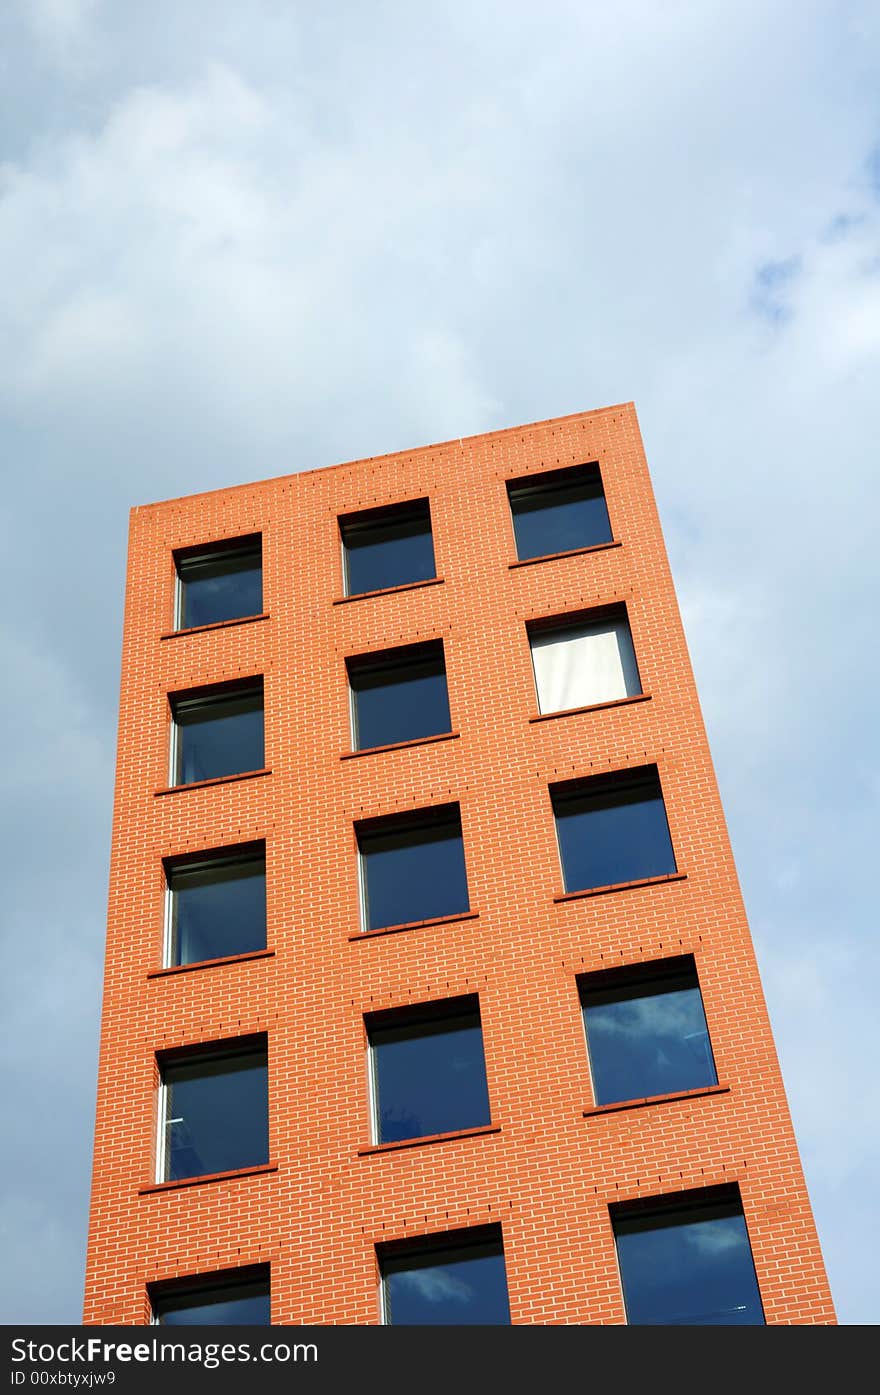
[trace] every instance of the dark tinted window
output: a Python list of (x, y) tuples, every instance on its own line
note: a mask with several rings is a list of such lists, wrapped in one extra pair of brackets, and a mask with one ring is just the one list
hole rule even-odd
[(177, 627), (182, 629), (260, 614), (262, 610), (262, 559), (260, 538), (250, 538), (236, 545), (179, 555), (176, 559), (179, 590)]
[(154, 1318), (162, 1325), (270, 1325), (270, 1290), (268, 1273), (247, 1279), (216, 1282), (208, 1280), (197, 1286), (182, 1288), (176, 1285), (164, 1291), (159, 1287), (151, 1292), (151, 1305)]
[(717, 1079), (701, 996), (693, 961), (677, 960), (664, 970), (663, 966), (649, 966), (610, 976), (603, 973), (582, 981), (582, 1001), (596, 1104), (604, 1104), (716, 1085)]
[(435, 565), (428, 500), (420, 500), (393, 509), (367, 512), (340, 521), (345, 563), (345, 587), (347, 596), (434, 578)]
[(164, 1123), (165, 1135), (163, 1180), (172, 1180), (263, 1164), (268, 1161), (268, 1091), (266, 1046), (228, 1052), (204, 1054), (166, 1063), (162, 1071), (165, 1099)]
[(679, 1325), (764, 1325), (764, 1316), (745, 1222), (738, 1196), (711, 1204), (695, 1204), (618, 1217), (614, 1225), (628, 1323), (632, 1324)]
[(448, 732), (450, 728), (450, 715), (442, 644), (431, 644), (411, 649), (392, 651), (368, 660), (350, 660), (348, 665), (353, 705), (355, 749), (366, 749)]
[(598, 465), (588, 465), (507, 483), (508, 492), (513, 519), (518, 558), (522, 560), (598, 545), (613, 539)]
[(410, 1250), (381, 1260), (384, 1296), (384, 1321), (396, 1325), (507, 1325), (510, 1320), (505, 1264), (500, 1235), (482, 1243), (453, 1243), (447, 1248), (433, 1246), (422, 1251)]
[(376, 1142), (382, 1143), (475, 1127), (490, 1123), (490, 1116), (480, 1015), (476, 999), (457, 1003), (433, 1005), (414, 1019), (411, 1015), (368, 1022), (375, 1106)]
[(167, 873), (170, 896), (170, 919), (167, 963), (173, 966), (235, 955), (266, 948), (266, 885), (264, 852), (254, 852), (246, 855), (220, 854), (170, 866)]
[(566, 893), (674, 873), (676, 866), (657, 769), (652, 768), (584, 781), (575, 786), (551, 786)]
[(469, 904), (463, 846), (458, 806), (447, 807), (437, 811), (426, 811), (417, 820), (409, 816), (386, 820), (359, 832), (358, 839), (361, 854), (366, 928), (371, 929), (457, 914), (469, 910)]
[(244, 689), (229, 690), (203, 697), (195, 696), (182, 700), (172, 699), (176, 743), (175, 784), (184, 784), (264, 768), (263, 690), (261, 685)]

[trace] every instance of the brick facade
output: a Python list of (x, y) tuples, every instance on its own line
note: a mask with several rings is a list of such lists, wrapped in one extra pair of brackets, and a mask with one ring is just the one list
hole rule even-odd
[[(85, 1322), (133, 1324), (149, 1320), (148, 1283), (269, 1262), (274, 1323), (377, 1323), (377, 1243), (493, 1222), (502, 1226), (513, 1323), (612, 1324), (625, 1322), (609, 1209), (616, 1202), (738, 1182), (767, 1320), (774, 1324), (834, 1322), (833, 1309), (781, 1080), (634, 410), (630, 404), (132, 510), (106, 968)], [(695, 956), (721, 1089), (625, 1109), (594, 1109), (576, 977), (592, 970), (685, 954)], [(370, 1148), (363, 1014), (388, 1008), (479, 993), (494, 1131), (380, 1149)], [(157, 1051), (257, 1033), (269, 1039), (271, 1168), (213, 1181), (153, 1186)], [(645, 763), (658, 766), (680, 878), (564, 900), (548, 785)], [(452, 801), (460, 805), (472, 915), (389, 933), (360, 934), (355, 821)], [(165, 857), (265, 839), (269, 953), (237, 961), (156, 973), (161, 965)], [(526, 627), (530, 620), (625, 601), (646, 698), (539, 721)], [(351, 747), (345, 658), (438, 637), (444, 640), (454, 737), (342, 759)], [(265, 684), (266, 773), (168, 792), (169, 693), (261, 674)], [(535, 563), (516, 563), (506, 480), (598, 460), (615, 544)], [(419, 497), (430, 498), (438, 582), (344, 600), (338, 516)], [(263, 534), (264, 618), (173, 635), (174, 549), (255, 533)]]

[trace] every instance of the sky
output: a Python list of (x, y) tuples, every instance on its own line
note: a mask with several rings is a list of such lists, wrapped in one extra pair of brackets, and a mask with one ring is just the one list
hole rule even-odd
[(428, 7), (399, 0), (186, 0), (8, 0), (0, 9), (0, 434), (2, 438), (3, 726), (9, 739), (0, 812), (5, 857), (0, 1012), (6, 1121), (0, 1140), (0, 1321), (79, 1322), (91, 1155), (128, 509), (133, 505), (632, 400), (637, 406), (791, 1107), (839, 1317), (846, 1324), (878, 1321), (880, 1277), (870, 1236), (880, 1234), (875, 909), (877, 624), (877, 419), (880, 312), (880, 8), (869, 0), (434, 0)]

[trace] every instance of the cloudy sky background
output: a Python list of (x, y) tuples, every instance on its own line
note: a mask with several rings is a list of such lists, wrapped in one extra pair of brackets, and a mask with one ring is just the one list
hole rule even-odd
[(471, 0), (332, 0), (324, 6), (293, 0), (7, 0), (0, 10), (0, 395), (5, 767), (2, 1034), (5, 1091), (0, 1190), (0, 1320), (79, 1321), (89, 1182), (127, 520), (131, 505), (633, 399), (637, 402), (802, 1154), (841, 1321), (878, 1321), (878, 1140), (876, 867), (877, 537), (877, 416), (880, 325), (880, 9), (870, 0)]

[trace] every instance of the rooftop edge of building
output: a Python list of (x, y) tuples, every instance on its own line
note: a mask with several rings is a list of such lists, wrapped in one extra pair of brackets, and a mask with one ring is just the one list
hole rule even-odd
[(330, 465), (292, 471), (232, 485), (227, 485), (132, 506), (130, 510), (131, 515), (165, 508), (172, 504), (250, 489), (307, 475), (311, 476), (360, 464), (390, 462), (477, 441), (508, 437), (518, 433), (600, 417), (612, 413), (626, 411), (637, 416), (634, 400), (625, 401), (597, 408), (478, 433), (462, 437), (457, 437), (373, 456), (358, 457)]

